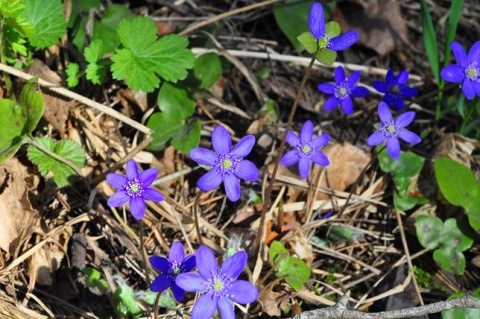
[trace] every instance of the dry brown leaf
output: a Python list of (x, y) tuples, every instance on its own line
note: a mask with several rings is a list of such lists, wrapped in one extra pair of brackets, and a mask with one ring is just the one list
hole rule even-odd
[(403, 43), (408, 43), (408, 30), (405, 21), (402, 16), (400, 8), (400, 1), (394, 0), (352, 0), (339, 3), (333, 15), (333, 20), (338, 21), (343, 31), (353, 29), (359, 32), (360, 36), (360, 43), (376, 51), (379, 55), (383, 56), (402, 46)]
[(12, 254), (16, 249), (20, 238), (27, 233), (31, 232), (39, 217), (38, 211), (32, 208), (30, 201), (28, 197), (26, 181), (29, 175), (26, 168), (15, 158), (11, 158), (0, 165), (0, 214), (2, 217), (2, 221), (0, 224), (0, 248)]
[(29, 260), (28, 267), (29, 265), (29, 275), (35, 275), (36, 283), (41, 285), (48, 286), (53, 285), (53, 279), (52, 275), (59, 270), (62, 261), (68, 248), (68, 244), (72, 234), (72, 230), (71, 227), (66, 227), (64, 231), (52, 237), (51, 243), (47, 243), (35, 252)]
[[(66, 99), (62, 96), (50, 93), (48, 90), (43, 90), (45, 105), (45, 110), (43, 116), (60, 134), (63, 138), (65, 135), (66, 125), (69, 114), (69, 108), (73, 106), (76, 102)], [(31, 66), (28, 68), (27, 72), (56, 85), (60, 86), (62, 82), (61, 77), (50, 69), (46, 64), (39, 60), (34, 60)]]
[(287, 240), (287, 241), (292, 251), (296, 254), (298, 258), (303, 260), (309, 265), (313, 264), (314, 257), (312, 249), (312, 245), (310, 243), (308, 239), (303, 232), (299, 231), (295, 231), (292, 237)]
[(279, 317), (281, 316), (281, 312), (279, 304), (278, 299), (284, 295), (281, 293), (276, 292), (272, 291), (268, 291), (268, 293), (262, 294), (260, 298), (259, 299), (261, 300), (263, 307), (263, 311), (264, 311), (270, 316), (275, 317)]
[[(368, 164), (370, 161), (370, 155), (361, 149), (347, 142), (343, 142), (342, 144), (337, 144), (326, 147), (323, 151), (330, 161), (330, 165), (325, 168), (325, 176), (322, 180), (320, 186), (324, 187), (328, 187), (334, 190), (343, 191), (355, 183), (363, 170)], [(324, 168), (317, 165), (314, 165), (312, 177), (319, 172)], [(318, 193), (317, 199), (325, 199), (329, 197), (322, 193)]]
[(453, 133), (445, 134), (436, 147), (434, 152), (433, 159), (438, 158), (447, 157), (452, 159), (462, 164), (467, 167), (471, 167), (473, 160), (471, 155), (474, 150), (480, 148), (480, 142), (477, 140), (467, 138), (459, 134)]

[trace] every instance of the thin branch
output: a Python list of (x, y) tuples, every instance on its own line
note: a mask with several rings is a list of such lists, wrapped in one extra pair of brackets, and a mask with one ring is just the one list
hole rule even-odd
[(292, 318), (295, 319), (375, 319), (384, 319), (407, 318), (435, 313), (458, 308), (471, 308), (480, 309), (480, 300), (470, 295), (467, 295), (456, 299), (434, 303), (427, 305), (413, 308), (373, 313), (368, 313), (355, 310), (351, 310), (347, 308), (347, 302), (350, 294), (347, 292), (336, 305), (332, 307), (319, 309), (302, 313)]
[[(83, 104), (94, 108), (101, 112), (106, 114), (120, 121), (125, 123), (147, 135), (152, 134), (152, 131), (147, 127), (118, 112), (111, 108), (64, 88), (39, 78), (37, 83), (51, 91), (66, 97), (77, 101)], [(0, 63), (0, 70), (8, 73), (25, 80), (28, 80), (35, 77), (18, 69), (9, 66), (2, 63)]]

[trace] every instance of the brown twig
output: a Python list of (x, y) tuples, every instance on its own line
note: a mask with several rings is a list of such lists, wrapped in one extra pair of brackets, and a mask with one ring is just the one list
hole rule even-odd
[(471, 308), (480, 309), (480, 299), (475, 298), (471, 295), (467, 295), (456, 299), (434, 303), (427, 305), (413, 308), (373, 313), (367, 313), (355, 310), (349, 310), (347, 306), (349, 295), (348, 291), (335, 306), (315, 310), (301, 313), (292, 318), (295, 319), (348, 319), (383, 319), (406, 318), (441, 312), (442, 311), (458, 308)]

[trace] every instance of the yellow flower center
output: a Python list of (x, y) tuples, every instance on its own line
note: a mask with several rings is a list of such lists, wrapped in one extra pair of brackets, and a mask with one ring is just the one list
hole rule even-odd
[(223, 285), (222, 282), (219, 281), (215, 281), (213, 285), (213, 289), (217, 291), (221, 291), (223, 289)]
[(390, 124), (387, 128), (387, 131), (390, 133), (395, 133), (396, 130), (395, 129), (394, 125)]
[(471, 79), (476, 79), (478, 75), (478, 73), (477, 69), (473, 68), (469, 68), (467, 71), (467, 77)]
[(130, 187), (130, 191), (134, 192), (134, 193), (138, 191), (139, 189), (139, 185), (135, 183), (136, 184), (132, 184)]
[(227, 159), (225, 159), (222, 164), (223, 168), (226, 169), (230, 168), (232, 165), (233, 164), (231, 160)]
[(307, 145), (303, 145), (302, 150), (303, 153), (307, 153), (310, 152), (311, 148)]
[(324, 37), (318, 40), (319, 49), (326, 49), (329, 43), (329, 39), (326, 37)]

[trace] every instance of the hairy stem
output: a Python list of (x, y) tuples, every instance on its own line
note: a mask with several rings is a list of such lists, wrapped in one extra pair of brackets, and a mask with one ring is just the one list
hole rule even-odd
[[(7, 63), (6, 62), (6, 39), (5, 24), (5, 20), (3, 16), (0, 16), (0, 62), (3, 64)], [(2, 72), (7, 91), (7, 96), (11, 98), (15, 98), (13, 92), (12, 84), (9, 76), (7, 72)]]
[(263, 231), (266, 215), (269, 209), (271, 196), (272, 196), (273, 186), (280, 162), (280, 160), (284, 150), (286, 142), (286, 134), (291, 128), (293, 120), (294, 115), (296, 111), (299, 101), (301, 95), (305, 87), (306, 82), (308, 78), (313, 65), (315, 61), (315, 57), (312, 58), (306, 70), (303, 78), (297, 93), (291, 110), (289, 116), (283, 136), (279, 147), (269, 185), (265, 196), (259, 225), (258, 232), (255, 242), (255, 249), (257, 252), (260, 246), (263, 235)]

